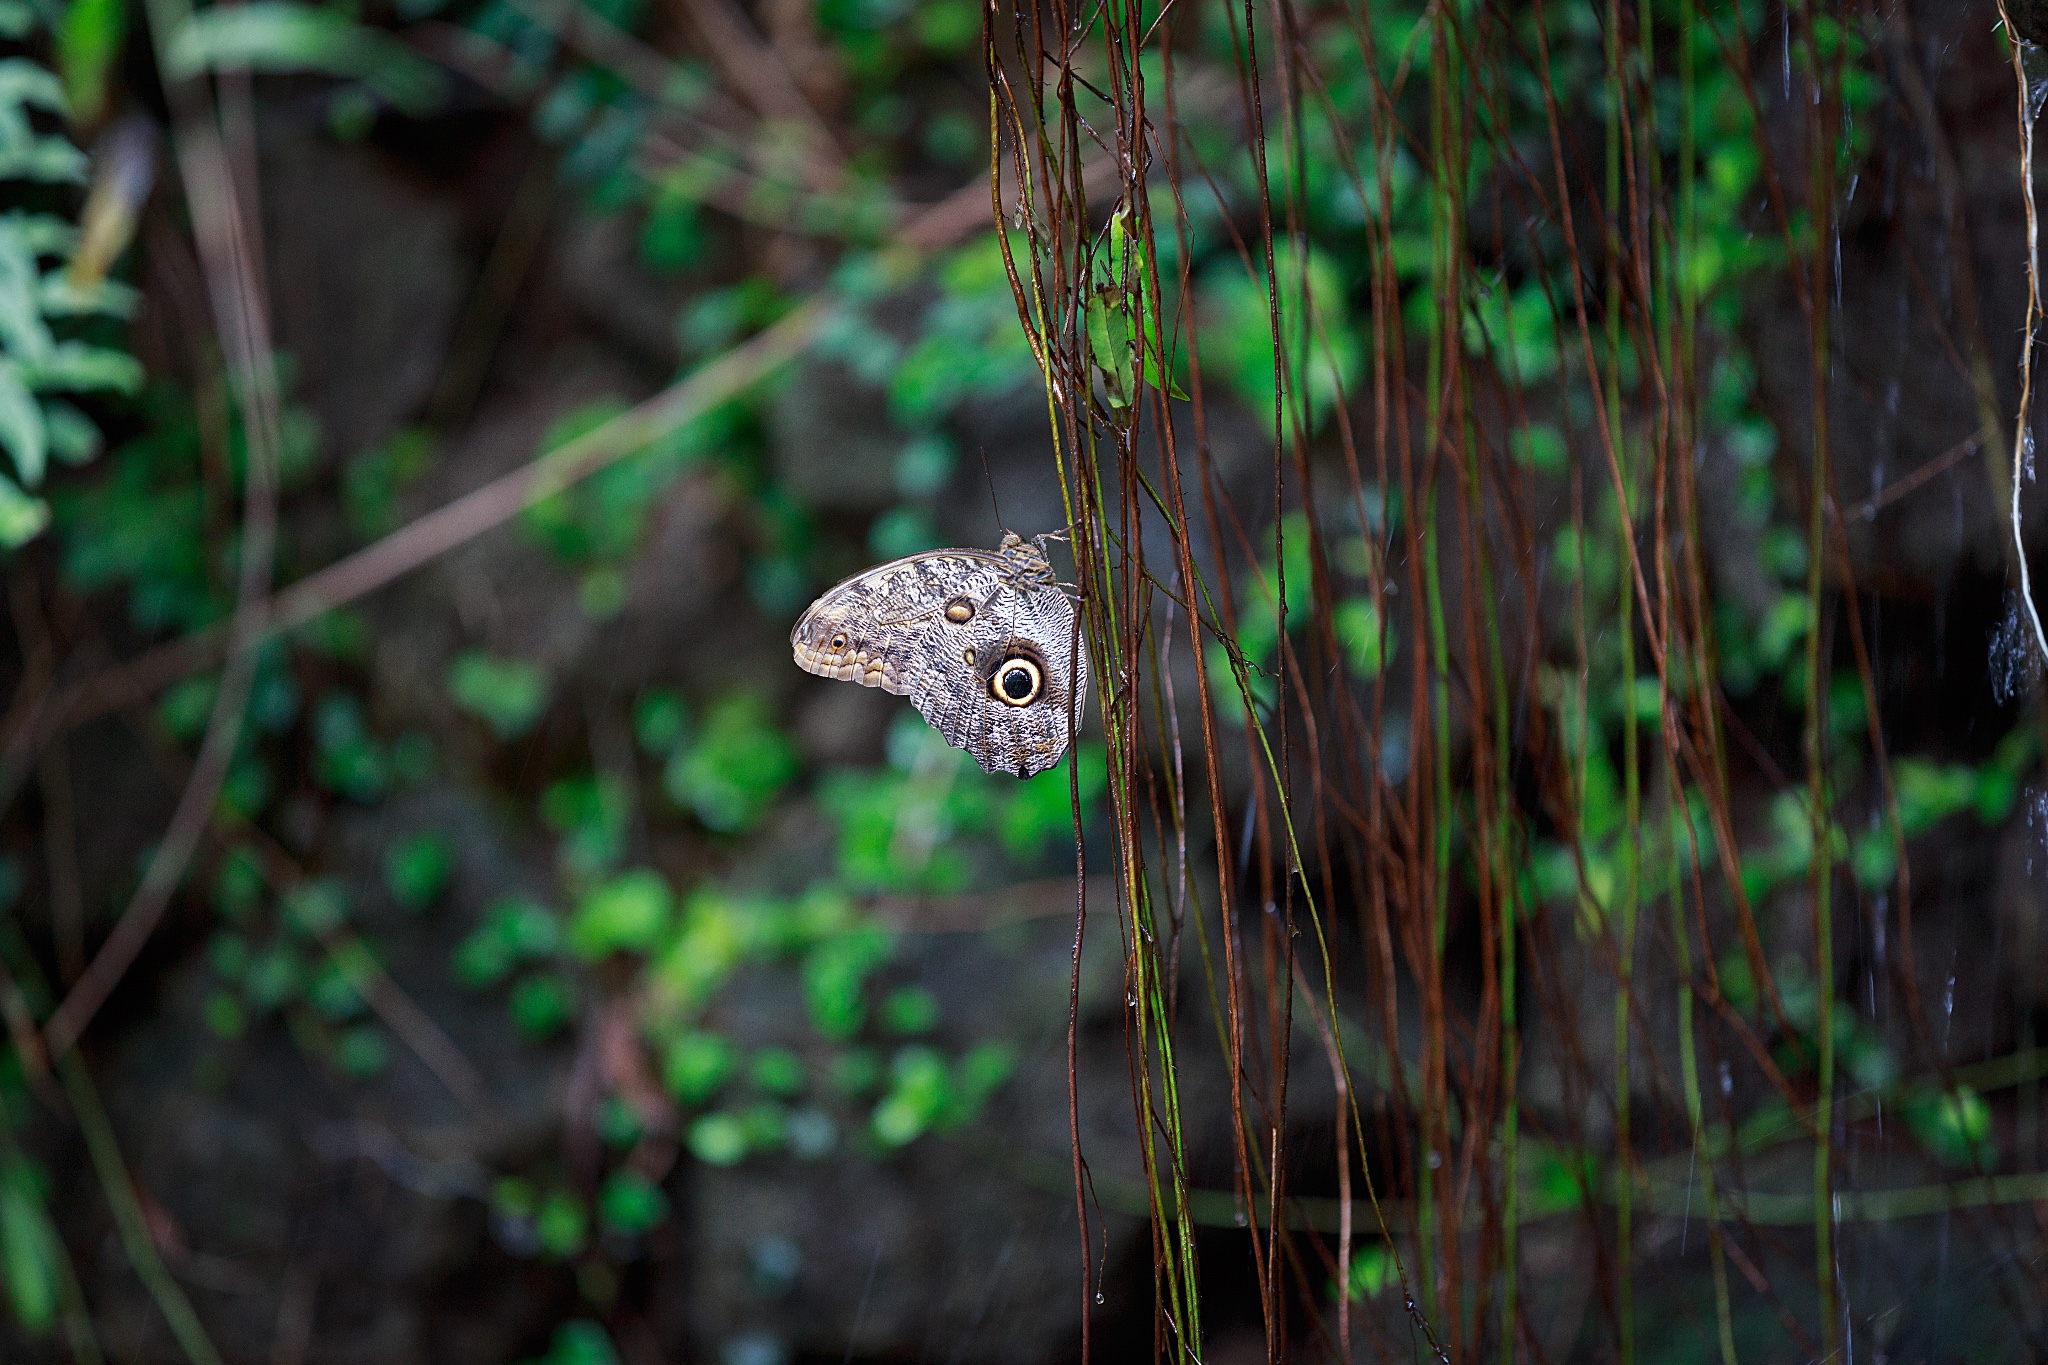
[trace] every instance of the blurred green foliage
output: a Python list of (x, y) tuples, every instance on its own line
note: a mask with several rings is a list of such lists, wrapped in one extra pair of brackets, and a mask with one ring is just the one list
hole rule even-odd
[(63, 1253), (46, 1206), (51, 1192), (46, 1175), (8, 1140), (0, 1148), (0, 1279), (4, 1279), (9, 1305), (16, 1320), (34, 1336), (46, 1336), (55, 1321), (58, 1309)]
[(687, 744), (675, 744), (662, 773), (662, 789), (679, 807), (691, 811), (707, 829), (727, 834), (745, 831), (758, 822), (781, 789), (797, 774), (795, 747), (769, 720), (763, 700), (748, 692), (724, 698), (708, 712), (701, 731)]
[[(436, 663), (432, 680), (489, 755), (535, 754), (502, 804), (554, 858), (526, 890), (474, 907), (455, 840), (436, 829), (398, 829), (378, 852), (383, 889), (410, 916), (466, 917), (448, 969), (535, 1047), (556, 1046), (600, 1005), (629, 1007), (661, 1095), (604, 1095), (586, 1119), (607, 1141), (604, 1171), (571, 1179), (549, 1153), (494, 1184), (490, 1204), (506, 1245), (557, 1262), (621, 1256), (673, 1215), (646, 1154), (643, 1104), (671, 1104), (684, 1151), (707, 1165), (890, 1152), (979, 1115), (1018, 1064), (1011, 1040), (958, 1041), (939, 995), (914, 978), (866, 898), (968, 895), (1025, 874), (1065, 871), (1077, 824), (1099, 824), (1109, 772), (1101, 744), (1083, 739), (1068, 768), (1023, 783), (984, 774), (906, 710), (890, 724), (883, 765), (812, 773), (765, 692), (656, 685), (633, 701), (634, 754), (565, 760), (548, 752), (558, 681), (538, 659), (471, 648)], [(787, 278), (728, 261), (732, 225), (830, 239), (830, 309), (815, 347), (871, 388), (893, 424), (892, 504), (865, 524), (866, 545), (885, 558), (931, 547), (964, 465), (956, 417), (1039, 381), (997, 236), (986, 232), (944, 253), (910, 281), (886, 250), (906, 172), (971, 182), (986, 151), (986, 109), (956, 72), (980, 67), (981, 9), (968, 0), (819, 0), (817, 31), (845, 88), (844, 160), (831, 193), (817, 192), (799, 144), (647, 150), (649, 130), (712, 99), (716, 78), (684, 59), (652, 90), (575, 55), (542, 9), (503, 0), (398, 0), (402, 22), (439, 16), (504, 64), (530, 126), (582, 207), (623, 216), (645, 267), (688, 288), (673, 331), (686, 366), (708, 362), (797, 306)], [(1406, 326), (1501, 372), (1529, 400), (1503, 444), (1521, 471), (1553, 491), (1593, 443), (1571, 256), (1554, 227), (1533, 227), (1457, 292), (1435, 288), (1435, 196), (1478, 205), (1505, 171), (1478, 142), (1468, 185), (1442, 184), (1405, 143), (1363, 155), (1382, 91), (1416, 55), (1387, 44), (1373, 70), (1350, 34), (1319, 36), (1322, 91), (1256, 160), (1235, 123), (1190, 107), (1183, 132), (1222, 171), (1211, 198), (1189, 200), (1187, 234), (1140, 260), (1121, 214), (1090, 241), (1080, 329), (1106, 406), (1128, 415), (1141, 381), (1177, 396), (1189, 370), (1153, 311), (1192, 329), (1210, 380), (1252, 414), (1325, 436), (1366, 375), (1374, 325)], [(231, 394), (151, 386), (112, 340), (135, 295), (117, 280), (75, 288), (62, 269), (77, 233), (62, 213), (8, 213), (0, 227), (0, 545), (18, 546), (53, 521), (66, 586), (79, 596), (120, 592), (134, 630), (149, 637), (216, 627), (231, 610), (244, 431)], [(1671, 105), (1689, 69), (1702, 122), (1692, 165), (1696, 230), (1659, 248), (1698, 311), (1709, 389), (1700, 437), (1731, 457), (1771, 594), (1756, 620), (1719, 600), (1712, 677), (1731, 697), (1806, 706), (1806, 540), (1780, 509), (1770, 467), (1777, 449), (1741, 324), (1747, 289), (1787, 258), (1784, 238), (1757, 229), (1764, 161), (1752, 102), (1705, 27), (1647, 81), (1651, 100)], [(702, 479), (740, 531), (753, 603), (784, 615), (815, 591), (831, 526), (773, 478), (757, 392), (709, 412), (523, 512), (517, 525), (601, 622), (649, 589), (632, 571), (665, 502), (685, 479)], [(294, 878), (235, 843), (213, 862), (204, 1023), (224, 1052), (278, 1027), (340, 1079), (380, 1075), (394, 1054), (371, 998), (381, 960), (363, 891), (319, 869)], [(365, 613), (335, 612), (265, 647), (220, 809), (229, 830), (340, 803), (372, 807), (436, 774), (436, 746), (390, 723)], [(1551, 710), (1575, 800), (1518, 871), (1522, 898), (1570, 906), (1583, 933), (1605, 932), (1625, 887), (1660, 884), (1713, 840), (1697, 791), (1632, 824), (1624, 776), (1624, 732), (1661, 722), (1656, 683), (1623, 661), (1621, 631), (1599, 631), (1578, 674), (1545, 668), (1535, 703)], [(1324, 513), (1319, 546), (1296, 511), (1234, 586), (1235, 637), (1204, 654), (1226, 719), (1270, 717), (1281, 650), (1324, 651), (1361, 688), (1382, 683), (1420, 625), (1370, 594), (1384, 548), (1411, 513), (1386, 492), (1378, 505)], [(361, 137), (382, 111), (433, 108), (447, 82), (403, 40), (341, 9), (261, 0), (203, 11), (168, 42), (174, 73), (232, 68), (322, 73), (332, 130)], [(1773, 966), (1783, 1020), (1769, 1018), (1744, 958), (1720, 965), (1728, 1002), (1761, 1029), (1786, 1073), (1809, 1078), (1824, 1017), (1857, 1084), (1897, 1105), (1928, 1152), (1957, 1170), (1997, 1161), (1996, 1128), (1980, 1093), (1908, 1083), (1882, 1038), (1790, 960)], [(71, 0), (55, 33), (57, 74), (22, 57), (0, 61), (0, 175), (62, 189), (84, 177), (85, 159), (44, 117), (106, 107), (128, 11), (105, 0)], [(295, 404), (285, 412), (281, 473), (287, 495), (331, 500), (357, 543), (397, 531), (444, 448), (437, 433), (408, 427), (366, 451), (325, 450), (316, 421)], [(64, 1292), (47, 1175), (10, 1137), (26, 1092), (12, 1052), (0, 1054), (0, 1267), (14, 1316), (33, 1333), (49, 1331)], [(1976, 765), (1897, 756), (1890, 776), (1906, 840), (1958, 819), (2004, 822), (2039, 756), (2032, 731), (2016, 731)], [(1546, 128), (1552, 92), (1565, 119), (1599, 119), (1607, 96), (1597, 15), (1562, 4), (1547, 12), (1556, 90), (1507, 81), (1496, 115), (1523, 132)], [(1608, 604), (1626, 587), (1624, 546), (1644, 515), (1597, 481), (1584, 520), (1541, 546), (1548, 580)], [(1740, 885), (1759, 904), (1803, 882), (1817, 853), (1804, 792), (1781, 791), (1741, 833)], [(1842, 61), (1852, 114), (1877, 97), (1863, 31), (1824, 17), (1786, 62)], [(1904, 850), (1885, 819), (1828, 833), (1865, 890), (1889, 886)], [(1845, 793), (1860, 782), (1861, 687), (1847, 676), (1827, 678), (1832, 770)], [(1588, 1154), (1548, 1149), (1531, 1162), (1539, 1204), (1571, 1208), (1604, 1185)], [(202, 737), (220, 684), (203, 674), (168, 689), (153, 711), (163, 739), (190, 746)], [(102, 440), (83, 403), (127, 396), (134, 430), (94, 471), (41, 494), (50, 467), (94, 460)], [(787, 872), (765, 843), (811, 811), (828, 827), (829, 867)], [(781, 991), (793, 1004), (788, 1036), (760, 1046), (734, 1022), (737, 991)], [(532, 453), (554, 453), (620, 417), (626, 402), (604, 398), (561, 416)], [(617, 1360), (601, 1326), (577, 1319), (556, 1332), (545, 1365)], [(1371, 1301), (1396, 1281), (1392, 1252), (1375, 1243), (1355, 1252), (1340, 1292)], [(1302, 229), (1265, 249), (1242, 231), (1262, 193)], [(1196, 57), (1229, 63), (1236, 40), (1213, 7), (1190, 25)], [(1365, 302), (1383, 228), (1399, 317), (1373, 318)], [(630, 34), (662, 22), (633, 0), (590, 0), (588, 11)], [(1594, 327), (1593, 354), (1633, 383), (1644, 358)], [(1420, 5), (1375, 0), (1382, 26), (1413, 24)], [(1870, 121), (1853, 120), (1839, 155), (1853, 165)], [(1501, 20), (1533, 51), (1534, 12)], [(1677, 170), (1675, 137), (1648, 153)]]
[(483, 720), (500, 739), (515, 739), (529, 731), (547, 708), (550, 686), (544, 670), (524, 659), (496, 657), (474, 649), (458, 655), (449, 667), (447, 682), (449, 697), (462, 709)]
[[(1016, 1065), (1010, 1045), (990, 1040), (952, 1056), (934, 1041), (908, 1042), (885, 1054), (869, 1039), (930, 1039), (944, 1024), (938, 997), (915, 981), (877, 990), (894, 957), (896, 936), (861, 914), (843, 887), (965, 887), (969, 873), (954, 844), (972, 838), (1015, 865), (1030, 866), (1073, 837), (1067, 780), (1056, 772), (1024, 784), (986, 775), (908, 714), (891, 731), (889, 768), (831, 773), (819, 791), (826, 809), (841, 826), (839, 876), (793, 897), (743, 891), (707, 879), (682, 895), (652, 866), (600, 872), (612, 859), (560, 859), (567, 888), (583, 885), (565, 918), (535, 900), (497, 901), (454, 953), (454, 972), (474, 990), (509, 989), (508, 1004), (521, 1031), (543, 1038), (563, 1026), (575, 978), (592, 966), (635, 972), (642, 1024), (666, 1094), (684, 1113), (684, 1146), (698, 1160), (720, 1166), (775, 1152), (817, 1158), (852, 1140), (882, 1151), (971, 1120)], [(649, 763), (660, 764), (667, 792), (696, 793), (714, 779), (747, 796), (745, 824), (755, 823), (795, 773), (794, 749), (752, 698), (728, 699), (711, 707), (701, 728), (691, 723), (692, 707), (673, 690), (645, 694), (634, 709), (636, 736)], [(812, 1042), (744, 1051), (718, 1025), (721, 996), (742, 972), (786, 971), (804, 1004)], [(646, 1231), (666, 1207), (632, 1177), (615, 1172), (599, 1198), (600, 1221), (621, 1232)], [(561, 848), (587, 846), (598, 783), (551, 787), (546, 805)], [(1098, 749), (1083, 788), (1088, 810), (1100, 798), (1104, 771)], [(705, 819), (698, 801), (677, 801), (711, 831), (733, 833), (741, 821)], [(581, 1240), (540, 1233), (542, 1248)], [(889, 844), (911, 838), (919, 844), (890, 858)], [(545, 1224), (548, 1205), (534, 1204), (531, 1217)]]
[(619, 1365), (620, 1357), (602, 1326), (593, 1321), (578, 1319), (563, 1324), (557, 1329), (547, 1354), (528, 1361), (523, 1365)]

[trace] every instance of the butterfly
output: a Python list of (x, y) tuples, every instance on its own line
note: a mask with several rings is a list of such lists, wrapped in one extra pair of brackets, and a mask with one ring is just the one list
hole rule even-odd
[(1079, 721), (1087, 686), (1087, 655), (1079, 640), (1075, 604), (1059, 583), (1041, 545), (1006, 531), (997, 550), (941, 549), (893, 560), (850, 577), (824, 593), (799, 617), (790, 635), (796, 664), (819, 676), (852, 681), (910, 698), (947, 743), (972, 755), (984, 770), (1030, 777), (1059, 762)]

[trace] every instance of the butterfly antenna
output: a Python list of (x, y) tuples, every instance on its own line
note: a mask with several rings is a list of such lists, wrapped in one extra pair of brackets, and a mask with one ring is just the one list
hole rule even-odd
[(984, 444), (978, 449), (984, 472), (985, 483), (990, 494), (992, 509), (994, 513), (998, 531), (1002, 532), (1008, 529), (1002, 517), (986, 453), (986, 448)]

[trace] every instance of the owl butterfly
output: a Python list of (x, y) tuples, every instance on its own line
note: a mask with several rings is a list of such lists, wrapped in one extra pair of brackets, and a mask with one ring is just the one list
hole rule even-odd
[(810, 672), (908, 696), (947, 743), (972, 755), (984, 770), (1029, 777), (1055, 765), (1067, 750), (1071, 727), (1078, 727), (1087, 685), (1086, 652), (1078, 646), (1076, 606), (1058, 583), (1041, 545), (1006, 532), (997, 551), (941, 549), (888, 562), (848, 578), (819, 597), (797, 621), (790, 636), (796, 664)]

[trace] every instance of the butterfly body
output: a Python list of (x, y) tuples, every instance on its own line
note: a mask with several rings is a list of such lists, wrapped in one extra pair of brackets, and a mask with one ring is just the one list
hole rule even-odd
[(1076, 612), (1040, 547), (1007, 532), (997, 552), (947, 548), (884, 563), (849, 578), (820, 596), (798, 620), (790, 635), (795, 663), (810, 672), (907, 696), (948, 743), (971, 754), (985, 771), (1029, 777), (1059, 762), (1079, 721), (1087, 680), (1085, 650), (1079, 648)]

